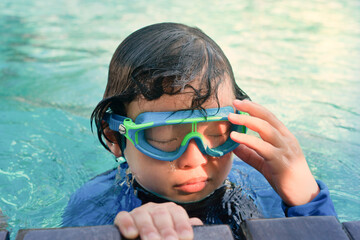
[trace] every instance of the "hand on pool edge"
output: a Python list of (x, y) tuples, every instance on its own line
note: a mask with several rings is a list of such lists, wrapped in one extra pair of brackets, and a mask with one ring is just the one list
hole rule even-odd
[(289, 130), (271, 112), (262, 106), (253, 102), (247, 100), (241, 101), (236, 99), (233, 104), (235, 108), (243, 112), (246, 112), (250, 115), (236, 114), (229, 114), (229, 121), (238, 125), (244, 125), (259, 134), (261, 138), (237, 132), (232, 132), (230, 137), (235, 141), (241, 144), (234, 152), (238, 157), (262, 173), (274, 189), (289, 206), (303, 205), (309, 202), (319, 194), (319, 188), (310, 170), (297, 140)]
[(190, 240), (194, 237), (192, 225), (201, 225), (203, 224), (199, 218), (189, 218), (189, 217), (184, 208), (172, 202), (158, 204), (156, 203), (148, 203), (137, 208), (136, 208), (130, 212), (123, 211), (118, 213), (114, 221), (114, 223), (119, 229), (122, 235), (127, 238), (132, 239), (139, 236), (143, 239), (165, 239), (170, 236), (176, 237), (173, 239)]

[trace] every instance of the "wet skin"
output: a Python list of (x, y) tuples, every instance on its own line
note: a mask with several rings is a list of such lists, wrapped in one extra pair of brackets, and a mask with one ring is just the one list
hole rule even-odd
[[(248, 101), (236, 101), (230, 86), (227, 81), (219, 87), (219, 95), (220, 107), (233, 105), (237, 110), (249, 113), (249, 116), (236, 114), (229, 114), (229, 121), (235, 124), (244, 125), (258, 133), (260, 138), (246, 134), (233, 132), (229, 135), (233, 140), (240, 143), (239, 147), (233, 151), (237, 156), (261, 172), (280, 196), (287, 204), (292, 206), (305, 204), (309, 202), (318, 194), (319, 190), (317, 183), (311, 173), (301, 149), (296, 139), (290, 132), (270, 111), (258, 104)], [(159, 194), (168, 199), (177, 202), (191, 202), (203, 199), (221, 185), (230, 171), (232, 162), (232, 153), (219, 158), (214, 158), (202, 154), (192, 139), (188, 148), (181, 157), (173, 162), (174, 166), (167, 162), (156, 160), (142, 154), (128, 141), (125, 153), (129, 166), (137, 181), (147, 190)], [(158, 204), (150, 203), (137, 208), (130, 212), (120, 212), (115, 219), (115, 223), (123, 234), (129, 238), (139, 236), (145, 239), (164, 239), (169, 236), (175, 239), (192, 239), (193, 235), (191, 224), (201, 224), (201, 220), (194, 218), (190, 220), (184, 209), (178, 205), (170, 203)], [(155, 111), (172, 111), (189, 108), (192, 93), (184, 93), (178, 95), (170, 96), (165, 95), (154, 101), (147, 101), (141, 98), (128, 104), (128, 115), (133, 119), (142, 112)], [(212, 98), (203, 105), (204, 109), (217, 107), (216, 101)], [(107, 144), (116, 156), (121, 154), (117, 144)]]
[[(186, 150), (181, 157), (172, 162), (162, 161), (149, 157), (137, 150), (134, 145), (127, 140), (127, 146), (124, 152), (130, 168), (138, 183), (148, 190), (172, 201), (179, 202), (192, 202), (201, 200), (210, 194), (221, 185), (227, 176), (232, 166), (232, 152), (221, 157), (214, 157), (202, 154), (194, 140), (191, 140)], [(158, 99), (153, 101), (148, 101), (141, 99), (131, 102), (128, 106), (128, 116), (134, 120), (141, 112), (152, 112), (173, 111), (190, 108), (193, 92), (185, 92), (174, 96), (164, 95)], [(231, 106), (235, 96), (229, 93), (227, 84), (223, 84), (219, 89), (219, 97), (220, 107)], [(216, 99), (212, 98), (203, 105), (204, 108), (218, 108)]]

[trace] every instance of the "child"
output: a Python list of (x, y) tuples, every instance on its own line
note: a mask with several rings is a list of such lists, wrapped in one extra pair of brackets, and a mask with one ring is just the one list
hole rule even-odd
[[(314, 180), (297, 140), (273, 114), (263, 107), (250, 101), (248, 96), (237, 86), (229, 61), (216, 43), (199, 29), (175, 23), (161, 23), (145, 27), (131, 34), (117, 47), (110, 64), (108, 81), (103, 100), (96, 107), (91, 118), (95, 122), (99, 139), (102, 145), (122, 161), (120, 167), (94, 178), (75, 193), (70, 200), (64, 215), (64, 226), (97, 225), (115, 223), (126, 238), (134, 238), (140, 235), (142, 239), (192, 239), (193, 235), (191, 225), (215, 223), (229, 224), (236, 239), (241, 239), (240, 223), (245, 219), (263, 217), (262, 210), (233, 183), (227, 179), (232, 166), (234, 155), (258, 170), (267, 180), (282, 200), (282, 207), (286, 216), (317, 215), (336, 215), (326, 186), (322, 182)], [(245, 134), (247, 128), (257, 132), (261, 138)]]

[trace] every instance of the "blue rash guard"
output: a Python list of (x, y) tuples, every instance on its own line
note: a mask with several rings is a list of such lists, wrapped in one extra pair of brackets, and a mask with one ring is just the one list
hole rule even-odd
[[(240, 229), (240, 223), (246, 219), (255, 218), (265, 218), (303, 216), (322, 216), (326, 215), (337, 216), (326, 185), (322, 181), (317, 181), (321, 192), (309, 203), (299, 206), (289, 206), (285, 204), (261, 174), (249, 165), (238, 159), (234, 159), (233, 167), (227, 179), (221, 187), (205, 199), (195, 203), (181, 204), (185, 209), (190, 217), (197, 217), (201, 219), (204, 224), (228, 224), (232, 229), (235, 239), (243, 239), (242, 231)], [(86, 183), (72, 195), (66, 208), (63, 215), (63, 227), (78, 226), (105, 225), (112, 224), (117, 213), (121, 211), (130, 211), (148, 202), (154, 202), (159, 203), (168, 201), (149, 192), (140, 186), (127, 171), (128, 167), (127, 163), (123, 163), (117, 168), (97, 176)]]

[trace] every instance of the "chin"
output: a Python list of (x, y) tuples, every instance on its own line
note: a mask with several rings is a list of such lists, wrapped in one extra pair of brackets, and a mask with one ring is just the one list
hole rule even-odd
[(176, 203), (182, 204), (191, 203), (195, 203), (201, 201), (206, 198), (214, 192), (215, 190), (211, 192), (207, 194), (205, 193), (199, 194), (201, 193), (190, 194), (186, 195), (182, 195), (178, 197), (175, 199), (167, 199)]

